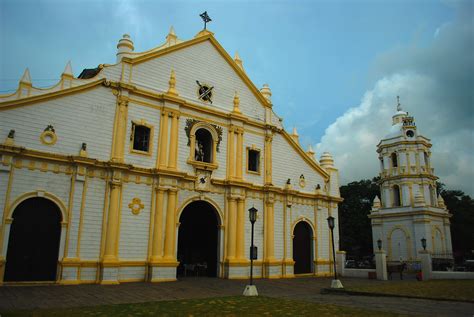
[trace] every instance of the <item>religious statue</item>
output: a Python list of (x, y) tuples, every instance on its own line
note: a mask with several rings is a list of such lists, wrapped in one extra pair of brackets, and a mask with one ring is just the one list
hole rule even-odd
[(196, 141), (195, 154), (195, 160), (198, 161), (204, 161), (204, 154), (203, 145), (198, 141)]

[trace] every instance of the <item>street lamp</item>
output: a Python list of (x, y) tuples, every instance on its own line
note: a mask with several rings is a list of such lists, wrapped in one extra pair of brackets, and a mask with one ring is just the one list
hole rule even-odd
[(257, 214), (258, 210), (256, 208), (252, 207), (248, 210), (249, 212), (249, 219), (251, 223), (251, 235), (250, 258), (251, 263), (250, 270), (250, 284), (246, 286), (246, 287), (243, 294), (245, 296), (258, 296), (258, 293), (255, 285), (253, 285), (253, 260), (258, 258), (257, 257), (257, 248), (254, 244), (254, 225), (257, 219)]
[(379, 239), (377, 241), (377, 246), (380, 251), (382, 247), (382, 241), (383, 240)]
[(332, 247), (333, 254), (334, 274), (334, 279), (331, 284), (331, 288), (343, 288), (343, 286), (341, 282), (337, 279), (336, 260), (335, 254), (334, 237), (333, 231), (335, 226), (335, 218), (331, 216), (327, 217), (328, 225), (331, 231)]
[(425, 251), (426, 251), (426, 250), (427, 242), (426, 244), (427, 240), (423, 237), (421, 240), (422, 246)]

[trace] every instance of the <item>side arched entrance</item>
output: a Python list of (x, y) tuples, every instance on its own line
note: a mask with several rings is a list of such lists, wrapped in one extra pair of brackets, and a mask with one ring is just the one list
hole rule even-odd
[(180, 263), (177, 272), (177, 276), (199, 276), (218, 277), (219, 247), (219, 231), (220, 219), (217, 212), (211, 204), (205, 201), (194, 201), (186, 206), (182, 212), (179, 221), (180, 223), (178, 235), (178, 247), (177, 258)]
[(58, 206), (50, 200), (36, 197), (27, 199), (19, 204), (15, 209), (12, 215), (13, 221), (11, 225), (8, 243), (4, 281), (56, 281), (57, 265), (59, 252), (61, 231), (61, 212)]
[(294, 268), (294, 274), (312, 273), (312, 254), (313, 247), (312, 249), (313, 234), (312, 229), (308, 223), (304, 221), (300, 221), (295, 225), (293, 233), (293, 260), (295, 261)]

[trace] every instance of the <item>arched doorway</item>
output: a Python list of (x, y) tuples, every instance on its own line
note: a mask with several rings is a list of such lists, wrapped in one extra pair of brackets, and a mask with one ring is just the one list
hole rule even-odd
[(312, 230), (309, 224), (305, 221), (301, 221), (295, 226), (293, 234), (294, 235), (293, 242), (293, 260), (295, 261), (294, 268), (294, 274), (312, 273), (312, 243), (313, 237)]
[(388, 258), (392, 261), (405, 261), (409, 259), (408, 246), (409, 242), (407, 238), (406, 234), (403, 230), (399, 228), (395, 228), (391, 233), (389, 237), (390, 249)]
[(186, 206), (182, 212), (179, 221), (180, 223), (178, 237), (178, 251), (177, 256), (180, 263), (177, 272), (178, 276), (200, 276), (217, 277), (219, 240), (219, 229), (218, 231), (219, 221), (218, 214), (212, 205), (204, 201), (195, 201)]
[(8, 243), (4, 281), (52, 281), (56, 280), (57, 267), (61, 230), (61, 213), (57, 205), (53, 202), (44, 198), (30, 198), (19, 204), (15, 209), (12, 215), (13, 221), (10, 228), (10, 233)]

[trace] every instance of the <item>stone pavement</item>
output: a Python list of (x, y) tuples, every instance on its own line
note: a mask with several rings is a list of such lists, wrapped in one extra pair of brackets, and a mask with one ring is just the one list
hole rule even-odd
[[(0, 286), (0, 311), (24, 309), (76, 307), (110, 304), (130, 303), (225, 296), (241, 295), (248, 281), (225, 280), (214, 278), (185, 278), (176, 282), (156, 283), (126, 283), (112, 286), (92, 285), (64, 286), (55, 285), (49, 286)], [(254, 280), (260, 295), (269, 297), (286, 298), (326, 304), (332, 304), (408, 314), (414, 314), (430, 316), (474, 316), (474, 304), (470, 303), (401, 298), (320, 294), (321, 289), (330, 286), (331, 278), (296, 278), (294, 279), (279, 279), (275, 280), (261, 279)], [(345, 286), (391, 282), (361, 279), (345, 278), (341, 280)]]

